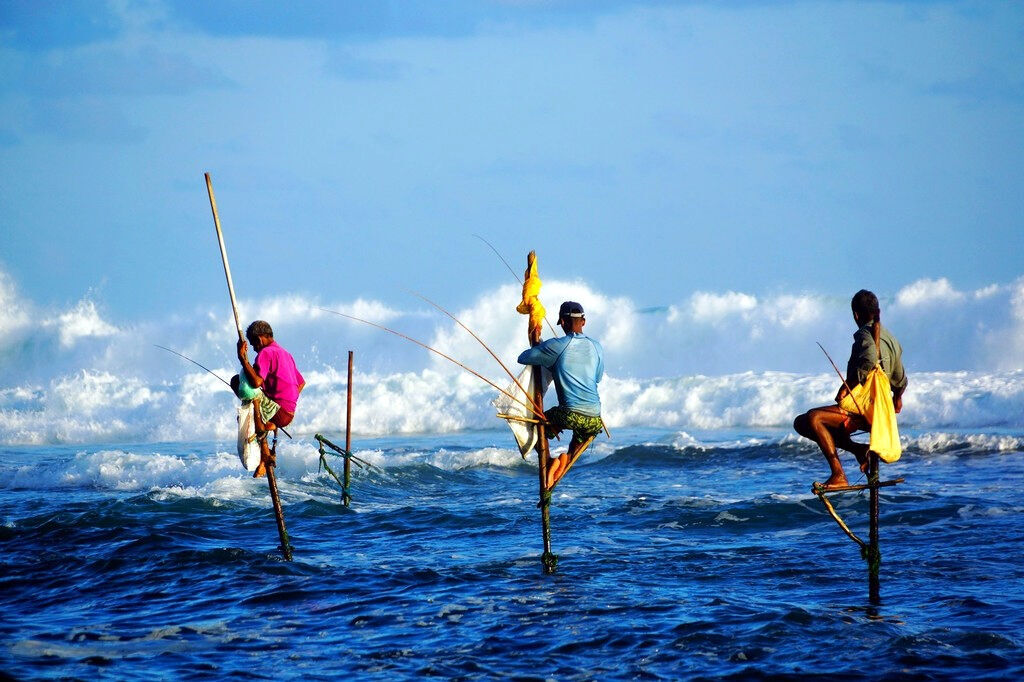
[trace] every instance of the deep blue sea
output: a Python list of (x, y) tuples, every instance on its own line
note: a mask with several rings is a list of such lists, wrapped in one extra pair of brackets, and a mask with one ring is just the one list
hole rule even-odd
[[(883, 479), (904, 476), (905, 484), (883, 490), (881, 503), (882, 605), (869, 606), (866, 562), (808, 489), (828, 471), (817, 449), (780, 430), (681, 431), (620, 428), (585, 457), (555, 491), (551, 515), (558, 572), (545, 576), (540, 565), (541, 526), (535, 465), (511, 450), (507, 430), (354, 441), (353, 450), (376, 467), (356, 470), (350, 509), (342, 506), (339, 486), (318, 468), (318, 453), (311, 437), (280, 444), (278, 478), (295, 558), (282, 560), (265, 480), (253, 480), (241, 469), (230, 442), (0, 447), (0, 670), (15, 678), (145, 679), (210, 678), (400, 679), (426, 676), (466, 679), (690, 679), (825, 676), (838, 679), (1022, 679), (1024, 669), (1024, 433), (1017, 430), (908, 432), (902, 461), (882, 468)], [(836, 496), (836, 507), (857, 532), (867, 533), (867, 492)], [(852, 483), (859, 478), (849, 457), (845, 459)]]

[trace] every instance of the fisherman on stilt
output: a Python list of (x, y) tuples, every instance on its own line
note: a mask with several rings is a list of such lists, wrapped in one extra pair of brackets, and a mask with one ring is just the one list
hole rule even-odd
[(837, 404), (814, 408), (796, 418), (793, 426), (797, 433), (819, 444), (832, 473), (821, 489), (840, 488), (849, 484), (838, 456), (837, 447), (854, 454), (863, 472), (867, 472), (869, 444), (852, 441), (851, 436), (855, 431), (869, 430), (872, 426), (848, 397), (849, 392), (864, 382), (873, 368), (879, 363), (891, 386), (893, 409), (898, 414), (902, 408), (902, 396), (909, 382), (902, 361), (902, 347), (893, 335), (881, 325), (879, 304), (875, 293), (862, 289), (854, 295), (851, 304), (854, 321), (858, 325), (847, 369), (846, 381), (839, 389), (835, 399)]
[(545, 487), (550, 490), (564, 474), (574, 459), (604, 427), (601, 417), (601, 404), (597, 386), (604, 374), (603, 351), (599, 342), (581, 333), (586, 322), (583, 308), (578, 302), (566, 301), (560, 307), (558, 323), (566, 335), (542, 342), (524, 351), (518, 358), (519, 364), (545, 367), (552, 372), (559, 404), (545, 411), (548, 427), (546, 433), (548, 438), (556, 437), (563, 429), (573, 430), (573, 436), (567, 452), (551, 460)]
[[(276, 342), (269, 322), (258, 320), (251, 323), (245, 333), (248, 343), (240, 338), (236, 347), (243, 371), (231, 378), (231, 385), (240, 399), (253, 401), (258, 440), (260, 444), (261, 462), (254, 475), (258, 477), (265, 475), (267, 466), (275, 466), (274, 456), (266, 442), (266, 433), (289, 425), (294, 418), (298, 398), (305, 385), (304, 379), (296, 366), (293, 356)], [(247, 352), (250, 343), (257, 354), (254, 363), (250, 364)]]

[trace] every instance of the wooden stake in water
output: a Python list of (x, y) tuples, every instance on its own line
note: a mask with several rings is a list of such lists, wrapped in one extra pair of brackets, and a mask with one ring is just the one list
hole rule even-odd
[[(551, 575), (556, 571), (558, 557), (551, 550), (550, 508), (551, 492), (547, 487), (546, 482), (550, 465), (550, 455), (545, 423), (541, 422), (537, 424), (538, 438), (536, 449), (538, 454), (539, 506), (541, 510), (543, 551), (541, 558), (544, 572)], [(539, 366), (535, 366), (532, 371), (534, 390), (532, 401), (534, 413), (538, 420), (543, 418), (543, 369)], [(540, 343), (541, 330), (532, 328), (528, 318), (528, 341), (532, 347)], [(527, 255), (527, 266), (524, 276), (524, 281), (529, 278), (536, 258), (535, 250)]]
[[(345, 449), (347, 453), (351, 453), (351, 425), (352, 403), (353, 358), (354, 354), (350, 349), (348, 356), (347, 395), (346, 418), (346, 430)], [(345, 457), (344, 461), (343, 478), (344, 482), (343, 487), (343, 502), (344, 506), (348, 507), (351, 499), (348, 491), (351, 477), (350, 469), (351, 465), (350, 461), (350, 457)]]
[[(222, 231), (210, 174), (204, 173), (205, 180), (214, 221), (234, 318), (239, 340), (244, 340), (240, 322), (234, 289)], [(268, 464), (266, 468), (268, 484), (273, 505), (283, 553), (286, 560), (291, 561), (292, 555), (282, 509), (279, 498), (274, 467)]]
[[(549, 446), (546, 434), (546, 426), (543, 422), (538, 424), (538, 461), (539, 489), (542, 524), (543, 553), (541, 558), (545, 574), (553, 574), (557, 566), (557, 555), (553, 554), (551, 548), (550, 509), (551, 491), (547, 489), (546, 482), (550, 461)], [(533, 369), (533, 374), (535, 389), (534, 402), (543, 409), (543, 391), (542, 368), (536, 365)]]
[(870, 487), (869, 498), (870, 517), (869, 534), (869, 541), (867, 551), (867, 559), (869, 574), (869, 600), (871, 604), (876, 605), (880, 604), (880, 572), (881, 556), (879, 546), (879, 458), (875, 452), (869, 452), (868, 482)]

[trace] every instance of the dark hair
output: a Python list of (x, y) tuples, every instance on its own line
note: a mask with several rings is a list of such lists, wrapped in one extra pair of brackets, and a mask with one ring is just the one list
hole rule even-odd
[(259, 336), (266, 336), (273, 339), (273, 330), (268, 322), (261, 320), (256, 320), (249, 325), (245, 333), (247, 339), (251, 340)]
[(880, 321), (880, 312), (878, 299), (876, 295), (870, 291), (862, 289), (855, 294), (852, 299), (851, 304), (852, 311), (857, 314), (860, 320), (861, 324), (874, 321)]
[(879, 303), (876, 295), (870, 291), (862, 289), (855, 294), (851, 302), (852, 311), (858, 316), (859, 324), (864, 325), (870, 322), (873, 323), (873, 336), (876, 348), (879, 347), (880, 334), (881, 328)]

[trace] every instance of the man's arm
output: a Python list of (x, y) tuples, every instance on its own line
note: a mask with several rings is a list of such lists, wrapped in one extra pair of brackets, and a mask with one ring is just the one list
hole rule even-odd
[(250, 363), (247, 356), (248, 344), (244, 339), (239, 339), (237, 346), (238, 357), (249, 384), (252, 388), (261, 388), (263, 384), (263, 380)]
[(555, 363), (562, 349), (557, 342), (568, 337), (561, 337), (558, 339), (550, 339), (538, 345), (523, 351), (518, 358), (518, 363), (524, 365), (528, 365), (541, 366), (550, 369)]
[(893, 400), (895, 412), (898, 413), (902, 410), (902, 396), (906, 389), (908, 384), (908, 380), (905, 369), (902, 362), (902, 349), (899, 342), (894, 340), (892, 349), (893, 365), (891, 381), (893, 394)]
[(851, 389), (864, 382), (869, 372), (874, 368), (878, 361), (878, 351), (874, 343), (873, 337), (865, 330), (861, 328), (854, 336), (854, 340), (848, 365), (846, 381)]

